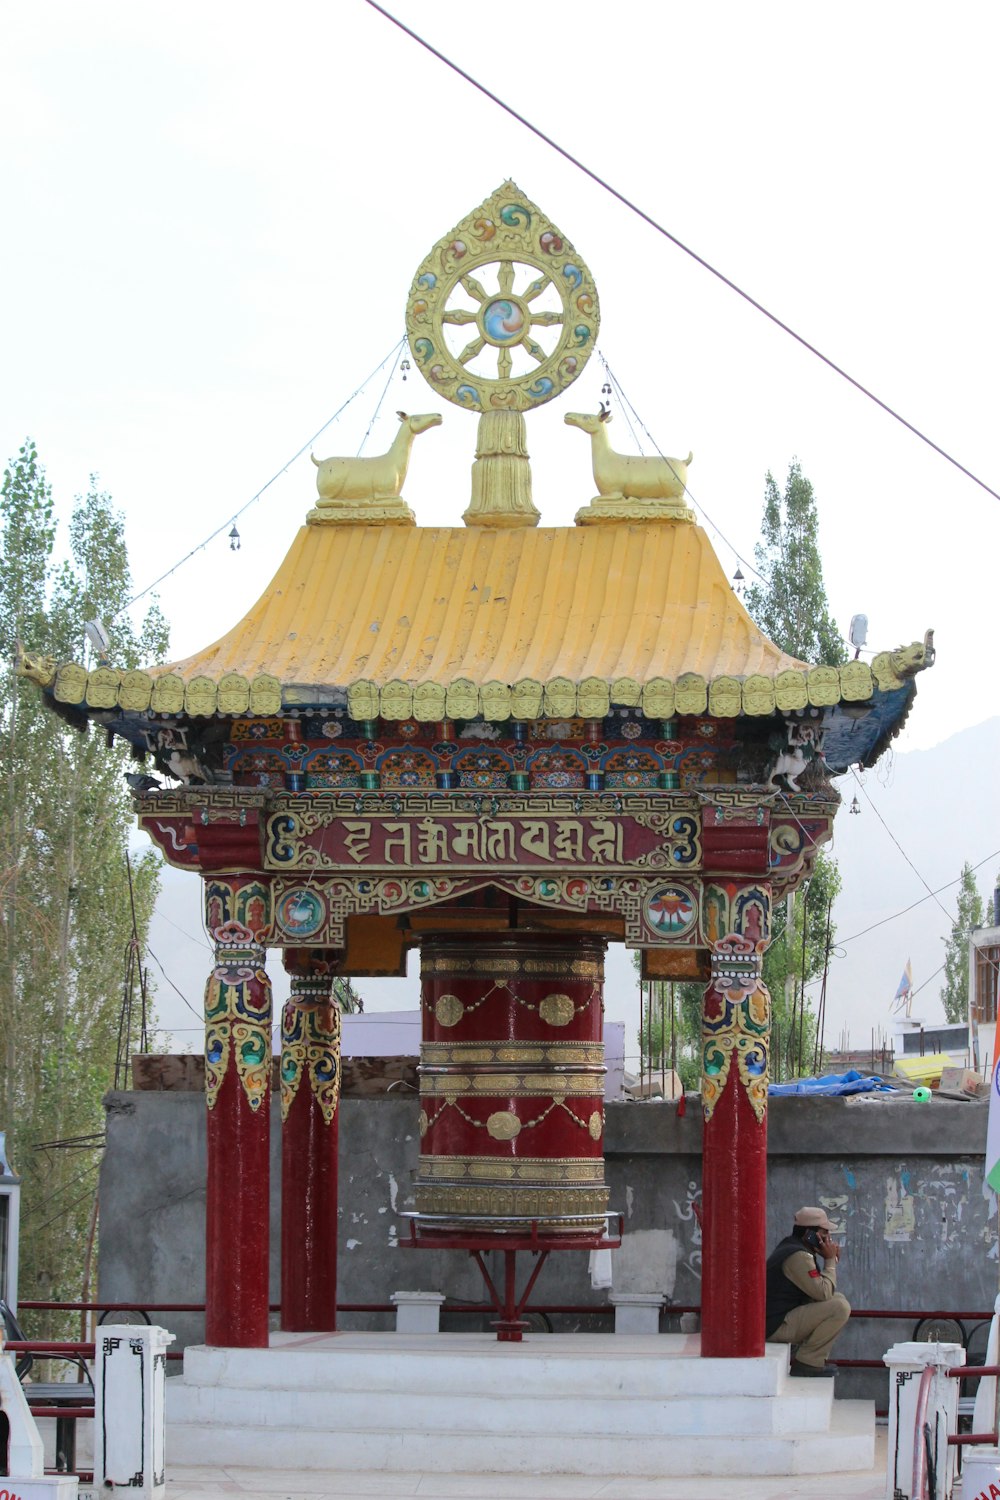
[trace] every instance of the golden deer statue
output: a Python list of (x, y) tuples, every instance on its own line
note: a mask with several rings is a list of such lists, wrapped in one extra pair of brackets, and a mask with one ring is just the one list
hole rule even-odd
[(612, 420), (610, 412), (603, 404), (598, 414), (566, 413), (565, 422), (589, 434), (591, 438), (593, 475), (598, 495), (589, 507), (577, 514), (578, 523), (618, 520), (660, 519), (665, 520), (693, 520), (693, 515), (684, 500), (688, 465), (694, 460), (691, 452), (685, 460), (655, 456), (625, 455), (611, 449), (606, 426)]
[(368, 457), (331, 457), (321, 461), (310, 455), (317, 470), (318, 504), (306, 519), (312, 524), (330, 522), (354, 524), (377, 524), (387, 522), (414, 524), (413, 514), (402, 500), (401, 491), (407, 472), (411, 445), (415, 436), (441, 423), (441, 414), (435, 413), (409, 415), (398, 411), (401, 425), (392, 444), (384, 454)]

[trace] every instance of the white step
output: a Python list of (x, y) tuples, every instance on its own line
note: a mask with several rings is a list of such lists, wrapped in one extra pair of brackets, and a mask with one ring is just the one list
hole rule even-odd
[[(450, 1397), (413, 1391), (387, 1393), (353, 1389), (338, 1392), (289, 1390), (265, 1391), (215, 1387), (175, 1387), (179, 1382), (169, 1382), (169, 1420), (230, 1426), (289, 1429), (300, 1425), (311, 1430), (339, 1432), (375, 1427), (424, 1432), (453, 1429), (458, 1415), (466, 1416), (474, 1431), (497, 1434), (513, 1430), (525, 1436), (538, 1436), (557, 1431), (566, 1436), (591, 1434), (594, 1429), (594, 1403), (575, 1396), (534, 1396), (456, 1393)], [(831, 1381), (808, 1384), (808, 1395), (785, 1395), (779, 1398), (697, 1397), (650, 1398), (615, 1395), (600, 1399), (600, 1430), (608, 1435), (759, 1434), (770, 1432), (789, 1434), (825, 1429), (830, 1422)]]
[(254, 1466), (266, 1472), (294, 1470), (555, 1473), (610, 1476), (800, 1474), (869, 1470), (874, 1460), (874, 1406), (868, 1402), (833, 1402), (833, 1381), (789, 1379), (787, 1348), (773, 1348), (760, 1360), (700, 1360), (696, 1342), (679, 1336), (539, 1335), (519, 1345), (500, 1345), (485, 1335), (276, 1335), (272, 1350), (187, 1349), (183, 1377), (167, 1381), (167, 1463), (185, 1465)]
[(279, 1429), (220, 1433), (218, 1426), (191, 1424), (176, 1432), (168, 1429), (167, 1462), (188, 1466), (250, 1466), (269, 1473), (302, 1470), (411, 1472), (420, 1469), (436, 1473), (548, 1473), (642, 1477), (665, 1475), (793, 1475), (868, 1471), (874, 1463), (874, 1421), (870, 1403), (836, 1402), (829, 1432), (784, 1436), (610, 1436), (599, 1433), (584, 1437), (551, 1433), (533, 1441), (513, 1431), (502, 1435), (471, 1433), (467, 1431), (419, 1433), (380, 1429), (340, 1433)]
[(184, 1355), (184, 1380), (203, 1386), (217, 1385), (235, 1388), (398, 1391), (413, 1390), (418, 1370), (421, 1391), (444, 1394), (456, 1391), (495, 1396), (501, 1369), (504, 1387), (516, 1382), (519, 1395), (553, 1395), (553, 1382), (564, 1377), (568, 1360), (573, 1365), (573, 1394), (603, 1397), (613, 1394), (636, 1397), (692, 1395), (772, 1396), (783, 1390), (788, 1379), (788, 1346), (770, 1346), (764, 1359), (700, 1359), (698, 1336), (528, 1335), (521, 1344), (502, 1344), (489, 1334), (405, 1335), (350, 1334), (318, 1336), (277, 1334), (269, 1349), (221, 1349), (190, 1345)]

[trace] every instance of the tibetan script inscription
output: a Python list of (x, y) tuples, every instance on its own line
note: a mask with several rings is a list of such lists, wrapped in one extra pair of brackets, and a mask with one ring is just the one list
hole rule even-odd
[(434, 813), (364, 816), (321, 807), (291, 805), (268, 816), (265, 835), (265, 867), (274, 870), (375, 871), (483, 871), (525, 872), (547, 870), (599, 871), (693, 869), (701, 863), (700, 821), (696, 813), (591, 814), (579, 815), (517, 813), (508, 817)]

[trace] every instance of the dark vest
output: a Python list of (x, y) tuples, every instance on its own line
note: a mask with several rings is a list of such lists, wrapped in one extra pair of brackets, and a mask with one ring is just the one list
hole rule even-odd
[(803, 1251), (809, 1254), (809, 1247), (800, 1239), (790, 1236), (779, 1243), (766, 1262), (766, 1304), (765, 1325), (766, 1337), (770, 1337), (777, 1329), (787, 1314), (793, 1309), (810, 1301), (809, 1296), (785, 1276), (783, 1269), (785, 1263), (792, 1255)]

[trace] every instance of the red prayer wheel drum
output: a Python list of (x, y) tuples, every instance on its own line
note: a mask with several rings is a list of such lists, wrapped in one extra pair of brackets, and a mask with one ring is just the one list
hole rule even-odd
[(480, 939), (442, 937), (425, 940), (422, 948), (421, 1151), (415, 1187), (416, 1212), (439, 1221), (421, 1225), (422, 1233), (525, 1232), (527, 1227), (488, 1221), (535, 1218), (546, 1233), (590, 1233), (603, 1229), (608, 1197), (604, 1179), (603, 939), (505, 933)]

